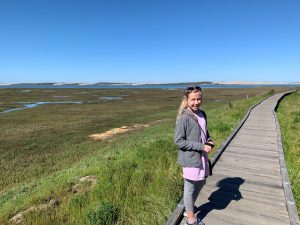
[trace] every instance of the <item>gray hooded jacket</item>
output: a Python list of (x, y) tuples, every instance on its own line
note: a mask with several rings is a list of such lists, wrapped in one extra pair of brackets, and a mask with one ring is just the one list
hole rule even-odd
[[(178, 156), (178, 163), (183, 167), (190, 167), (203, 168), (202, 161), (201, 163), (200, 157), (204, 148), (204, 143), (202, 143), (201, 134), (201, 129), (197, 119), (193, 113), (186, 109), (182, 113), (177, 122), (174, 135), (174, 140), (175, 144), (179, 147)], [(209, 133), (206, 126), (207, 142), (212, 141), (210, 137)], [(206, 115), (204, 111), (200, 110), (204, 116), (207, 124), (207, 119)]]

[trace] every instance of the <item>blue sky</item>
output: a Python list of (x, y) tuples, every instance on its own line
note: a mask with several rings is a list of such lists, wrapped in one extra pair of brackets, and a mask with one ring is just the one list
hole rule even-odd
[(0, 0), (0, 83), (30, 82), (165, 82), (216, 81), (258, 81), (291, 82), (300, 81), (300, 0), (190, 0), (185, 1), (179, 0), (100, 0), (96, 1), (72, 0)]

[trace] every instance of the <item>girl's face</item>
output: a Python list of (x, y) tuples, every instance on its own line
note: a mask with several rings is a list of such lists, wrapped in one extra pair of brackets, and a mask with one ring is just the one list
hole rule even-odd
[(189, 93), (187, 97), (187, 105), (189, 109), (193, 112), (197, 112), (201, 104), (202, 99), (201, 92), (191, 92), (193, 93)]

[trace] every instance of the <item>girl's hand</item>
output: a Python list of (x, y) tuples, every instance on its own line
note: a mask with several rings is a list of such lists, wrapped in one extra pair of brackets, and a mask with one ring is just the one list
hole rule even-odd
[(205, 143), (204, 150), (205, 152), (209, 153), (212, 149), (210, 145), (206, 145)]
[(206, 143), (208, 145), (212, 147), (210, 148), (214, 148), (215, 145), (214, 144), (212, 141), (210, 141)]

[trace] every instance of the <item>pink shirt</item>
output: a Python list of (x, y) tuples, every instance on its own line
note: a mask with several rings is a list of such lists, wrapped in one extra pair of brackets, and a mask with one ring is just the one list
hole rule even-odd
[[(199, 168), (189, 167), (183, 167), (183, 177), (186, 179), (197, 181), (199, 180), (203, 180), (207, 177), (209, 173), (208, 168), (209, 170), (208, 161), (208, 156), (206, 152), (204, 151), (203, 150), (200, 158), (198, 159), (202, 161), (203, 169)], [(198, 123), (202, 129), (201, 130), (201, 135), (202, 143), (205, 143), (206, 141), (206, 123), (205, 119), (203, 115), (199, 110), (197, 113), (198, 114), (193, 114), (197, 117)]]

